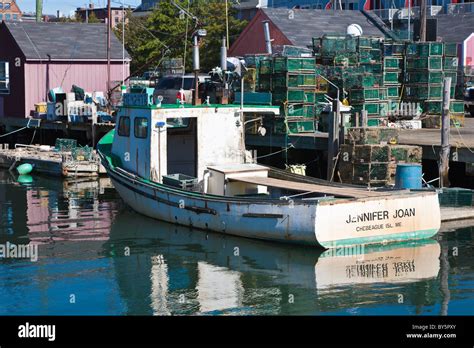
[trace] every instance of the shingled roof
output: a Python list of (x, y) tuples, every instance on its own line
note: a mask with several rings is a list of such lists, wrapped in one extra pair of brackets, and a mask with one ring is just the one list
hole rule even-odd
[(347, 27), (351, 24), (357, 24), (362, 27), (364, 35), (371, 35), (384, 36), (384, 33), (371, 22), (367, 18), (362, 12), (346, 10), (344, 11), (338, 10), (296, 9), (292, 10), (280, 8), (265, 8), (261, 9), (278, 28), (294, 45), (303, 47), (312, 45), (312, 38), (321, 36), (325, 34), (345, 33)]
[[(6, 27), (11, 34), (25, 56), (27, 60), (57, 60), (80, 61), (94, 60), (107, 60), (107, 28), (106, 24), (64, 23), (11, 22), (4, 22), (2, 25)], [(122, 46), (121, 42), (112, 33), (111, 44), (111, 60), (123, 60)], [(129, 54), (125, 50), (125, 59), (130, 60)]]
[(437, 37), (446, 42), (454, 42), (461, 43), (473, 33), (474, 33), (474, 13), (464, 13), (466, 14), (446, 15), (438, 15), (435, 17), (433, 17), (437, 19)]

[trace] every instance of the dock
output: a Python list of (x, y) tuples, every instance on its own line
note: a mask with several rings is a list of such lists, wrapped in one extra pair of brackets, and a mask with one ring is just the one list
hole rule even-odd
[(33, 173), (40, 173), (60, 177), (70, 178), (89, 177), (95, 177), (106, 173), (96, 154), (91, 160), (85, 160), (81, 161), (73, 160), (72, 156), (70, 152), (55, 152), (51, 147), (45, 146), (31, 146), (19, 147), (15, 149), (10, 149), (6, 146), (0, 146), (0, 168), (13, 170), (18, 166), (25, 163), (33, 164), (34, 168)]
[[(246, 135), (246, 144), (253, 147), (279, 148), (284, 149), (291, 145), (294, 149), (324, 151), (328, 150), (328, 133), (319, 132), (313, 133), (306, 133), (294, 135), (281, 135), (269, 134), (264, 137), (258, 135), (250, 134)], [(441, 130), (437, 129), (400, 129), (399, 145), (410, 145), (423, 147), (423, 160), (438, 160), (441, 140)], [(474, 118), (465, 118), (465, 126), (461, 128), (451, 127), (450, 139), (451, 149), (451, 153), (450, 157), (453, 162), (474, 163)]]

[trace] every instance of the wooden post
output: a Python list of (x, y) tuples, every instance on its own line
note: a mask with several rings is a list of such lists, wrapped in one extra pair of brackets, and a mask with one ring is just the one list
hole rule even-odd
[(95, 148), (97, 139), (96, 140), (97, 136), (96, 132), (97, 130), (97, 121), (98, 117), (97, 116), (97, 112), (95, 108), (92, 108), (92, 147)]
[(339, 151), (339, 137), (340, 133), (339, 129), (340, 121), (340, 106), (339, 101), (335, 99), (333, 102), (333, 112), (331, 112), (328, 122), (328, 153), (327, 176), (327, 180), (332, 182), (336, 164), (335, 162), (337, 155)]
[(419, 40), (421, 42), (426, 42), (426, 31), (427, 13), (426, 0), (420, 0), (420, 30), (419, 35), (420, 33)]
[(441, 137), (441, 141), (440, 160), (439, 165), (440, 187), (449, 187), (449, 176), (448, 178), (449, 170), (450, 144), (450, 117), (449, 112), (450, 100), (451, 80), (450, 76), (444, 79), (443, 88), (443, 101), (442, 118)]
[(368, 112), (366, 110), (362, 110), (361, 113), (361, 127), (365, 127), (364, 128), (368, 127)]
[(360, 115), (357, 111), (355, 114), (355, 127), (359, 127), (359, 119)]

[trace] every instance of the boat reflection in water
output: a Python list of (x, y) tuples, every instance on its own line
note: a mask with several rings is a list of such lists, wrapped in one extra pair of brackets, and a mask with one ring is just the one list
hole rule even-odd
[[(107, 252), (115, 256), (113, 260), (119, 290), (130, 314), (178, 315), (183, 314), (257, 314), (261, 315), (294, 314), (354, 313), (354, 308), (374, 305), (397, 305), (397, 294), (403, 293), (413, 305), (425, 305), (426, 297), (435, 299), (437, 290), (436, 278), (440, 268), (440, 247), (437, 241), (426, 240), (368, 247), (348, 256), (348, 250), (316, 250), (304, 247), (271, 243), (205, 232), (168, 224), (126, 211), (116, 216), (111, 228), (110, 239), (104, 246)], [(406, 306), (403, 313), (410, 314)], [(425, 297), (418, 295), (421, 290)]]

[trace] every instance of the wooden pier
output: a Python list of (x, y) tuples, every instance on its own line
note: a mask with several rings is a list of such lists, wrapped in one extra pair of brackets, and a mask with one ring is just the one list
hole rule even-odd
[[(296, 149), (327, 151), (328, 147), (328, 133), (318, 132), (312, 133), (284, 136), (286, 135), (279, 135), (269, 134), (264, 137), (258, 135), (246, 134), (246, 142), (248, 146), (257, 147), (286, 148), (291, 145)], [(438, 160), (441, 141), (441, 129), (415, 129), (411, 130), (405, 129), (400, 130), (399, 144), (419, 146), (423, 148), (423, 159), (432, 160)], [(455, 162), (474, 163), (474, 118), (465, 118), (465, 127), (459, 128), (451, 127), (450, 139), (451, 147), (450, 159)]]

